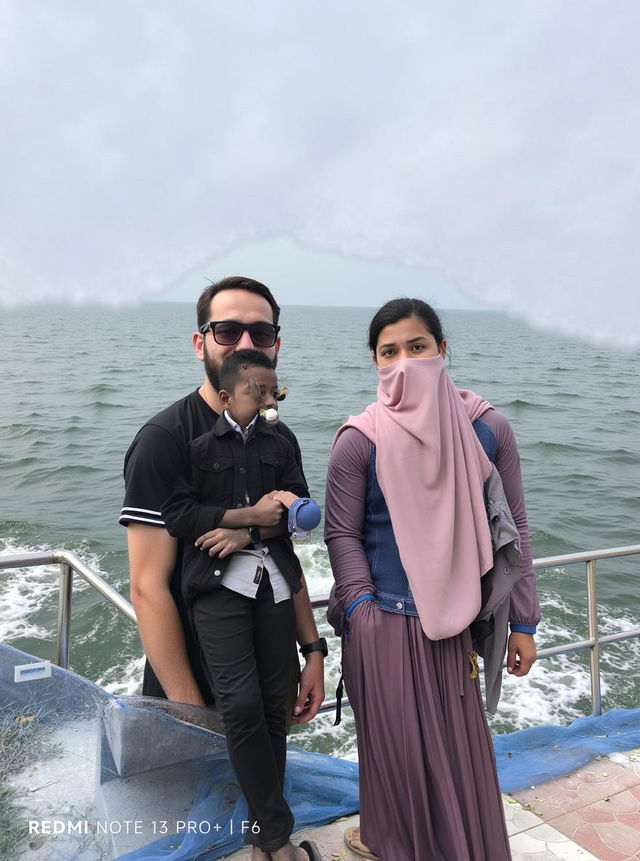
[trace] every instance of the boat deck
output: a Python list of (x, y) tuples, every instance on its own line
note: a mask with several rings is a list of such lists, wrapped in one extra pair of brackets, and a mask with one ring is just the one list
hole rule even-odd
[[(640, 861), (640, 750), (602, 756), (576, 772), (503, 797), (513, 861), (594, 861)], [(347, 850), (343, 840), (343, 831), (347, 826), (358, 823), (357, 815), (323, 827), (307, 830), (296, 836), (298, 840), (303, 836), (316, 841), (325, 861), (363, 861), (360, 857)], [(227, 857), (239, 860), (250, 858), (250, 850), (246, 849)], [(402, 858), (386, 858), (382, 861), (408, 861)]]

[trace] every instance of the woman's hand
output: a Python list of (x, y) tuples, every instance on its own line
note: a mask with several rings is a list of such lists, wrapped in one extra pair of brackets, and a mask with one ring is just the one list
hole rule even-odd
[(509, 637), (507, 655), (507, 672), (515, 676), (521, 677), (527, 675), (536, 659), (537, 653), (534, 638), (532, 634), (520, 632), (512, 632)]
[(208, 550), (210, 556), (217, 556), (223, 558), (239, 550), (242, 550), (250, 544), (250, 537), (247, 528), (233, 529), (219, 527), (200, 536), (195, 542), (195, 546), (203, 550)]

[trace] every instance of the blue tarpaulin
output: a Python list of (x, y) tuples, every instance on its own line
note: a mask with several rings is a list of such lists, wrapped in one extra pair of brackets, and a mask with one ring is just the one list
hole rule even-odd
[(595, 758), (615, 752), (640, 748), (640, 709), (614, 710), (602, 715), (580, 718), (568, 726), (543, 726), (524, 729), (513, 733), (495, 736), (494, 745), (501, 788), (503, 792), (510, 792), (536, 785), (576, 770)]

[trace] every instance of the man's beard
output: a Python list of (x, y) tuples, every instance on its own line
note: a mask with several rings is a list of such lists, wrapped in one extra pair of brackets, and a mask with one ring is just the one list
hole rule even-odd
[(211, 385), (217, 393), (219, 390), (219, 377), (220, 363), (218, 363), (214, 357), (209, 354), (205, 346), (203, 351), (204, 357), (204, 363), (206, 375)]
[[(206, 345), (203, 344), (203, 349), (205, 372), (210, 383), (217, 393), (219, 390), (219, 373), (221, 365), (208, 351)], [(277, 355), (271, 359), (275, 368), (277, 362)]]

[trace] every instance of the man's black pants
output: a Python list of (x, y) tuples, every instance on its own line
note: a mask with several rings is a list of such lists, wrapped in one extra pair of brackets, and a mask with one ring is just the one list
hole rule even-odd
[(293, 599), (274, 604), (272, 589), (265, 569), (255, 600), (222, 587), (197, 597), (192, 607), (192, 617), (214, 690), (216, 703), (223, 717), (231, 762), (248, 805), (249, 817), (261, 829), (257, 835), (247, 831), (247, 841), (271, 853), (287, 844), (295, 820), (283, 796), (286, 755), (286, 704), (295, 652), (295, 612)]

